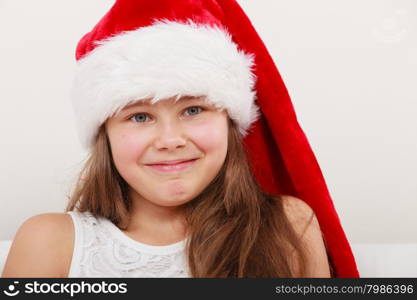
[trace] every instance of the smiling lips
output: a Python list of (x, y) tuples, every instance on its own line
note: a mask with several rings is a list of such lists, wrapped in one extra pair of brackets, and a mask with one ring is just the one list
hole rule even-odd
[(150, 167), (158, 171), (167, 172), (180, 171), (186, 169), (192, 165), (194, 164), (194, 162), (198, 159), (193, 159), (189, 160), (175, 161), (166, 162), (162, 162), (155, 164), (147, 164), (146, 166)]

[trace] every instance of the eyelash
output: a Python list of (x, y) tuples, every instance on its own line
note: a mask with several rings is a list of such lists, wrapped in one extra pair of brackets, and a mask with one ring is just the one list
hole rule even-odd
[[(185, 111), (186, 111), (192, 108), (198, 108), (202, 109), (199, 111), (202, 112), (206, 110), (204, 107), (200, 106), (191, 106), (185, 109)], [(149, 114), (147, 113), (136, 113), (132, 115), (127, 119), (132, 120), (135, 116), (139, 115), (143, 115), (141, 114), (149, 116)], [(139, 123), (145, 123), (143, 122), (138, 122), (134, 121), (134, 122)]]

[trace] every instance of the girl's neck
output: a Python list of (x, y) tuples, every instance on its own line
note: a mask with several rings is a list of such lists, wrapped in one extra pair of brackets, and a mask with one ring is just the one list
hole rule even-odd
[(179, 207), (166, 207), (155, 205), (155, 204), (143, 199), (135, 199), (132, 203), (130, 214), (130, 219), (126, 229), (124, 232), (137, 240), (150, 244), (171, 244), (179, 241), (185, 239), (186, 235), (186, 228), (183, 210)]

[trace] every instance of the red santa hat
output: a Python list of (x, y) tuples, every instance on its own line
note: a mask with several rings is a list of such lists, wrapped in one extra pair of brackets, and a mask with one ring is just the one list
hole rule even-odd
[(106, 119), (130, 103), (150, 98), (152, 103), (168, 98), (186, 96), (205, 96), (207, 101), (217, 107), (226, 109), (229, 115), (237, 124), (244, 138), (243, 142), (248, 151), (249, 160), (259, 184), (268, 193), (293, 195), (303, 200), (313, 208), (319, 222), (327, 248), (330, 262), (335, 272), (335, 277), (358, 277), (359, 275), (353, 255), (318, 164), (307, 139), (297, 120), (288, 92), (276, 67), (264, 44), (246, 15), (235, 0), (117, 0), (110, 10), (89, 33), (80, 40), (76, 51), (77, 67), (72, 93), (72, 98), (79, 136), (83, 146), (88, 150), (94, 143), (98, 129)]

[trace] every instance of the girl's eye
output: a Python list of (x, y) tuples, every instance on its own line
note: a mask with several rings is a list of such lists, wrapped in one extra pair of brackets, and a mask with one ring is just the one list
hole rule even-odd
[[(128, 119), (138, 123), (143, 123), (147, 121), (147, 118), (149, 118), (149, 115), (146, 113), (137, 113)], [(200, 112), (204, 110), (204, 108), (199, 106), (193, 106), (189, 107), (184, 111), (188, 112), (189, 115), (196, 115)]]
[(132, 120), (132, 119), (136, 122), (142, 123), (142, 122), (146, 121), (146, 118), (148, 115), (144, 113), (139, 113), (134, 115), (129, 119)]
[(203, 110), (203, 108), (199, 106), (193, 106), (188, 108), (187, 107), (186, 111), (190, 112), (191, 115), (194, 115)]

